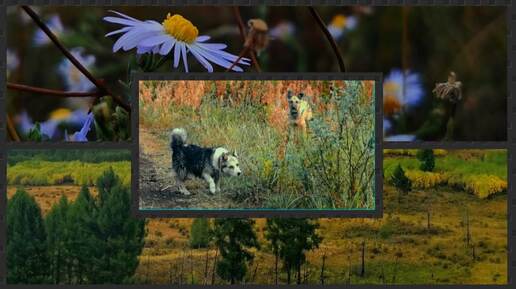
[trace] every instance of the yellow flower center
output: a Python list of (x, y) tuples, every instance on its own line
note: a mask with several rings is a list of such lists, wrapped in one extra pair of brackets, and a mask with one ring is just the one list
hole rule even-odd
[(332, 19), (331, 25), (332, 25), (338, 28), (342, 28), (345, 27), (346, 23), (347, 20), (345, 16), (341, 14), (334, 16), (333, 21)]
[(166, 19), (162, 23), (163, 26), (166, 33), (172, 36), (177, 40), (185, 42), (189, 44), (193, 43), (199, 34), (198, 30), (191, 22), (180, 15), (176, 14), (172, 16), (169, 12)]
[(50, 113), (50, 119), (60, 121), (60, 120), (64, 120), (70, 117), (72, 111), (66, 108), (58, 108)]

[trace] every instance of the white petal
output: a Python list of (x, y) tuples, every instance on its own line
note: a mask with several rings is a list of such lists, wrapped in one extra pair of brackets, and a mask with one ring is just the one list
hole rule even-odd
[(227, 48), (227, 46), (226, 44), (216, 43), (199, 43), (198, 46), (202, 47), (208, 50), (222, 50)]
[(179, 64), (179, 61), (181, 53), (181, 43), (177, 43), (174, 50), (174, 68), (177, 68)]
[(117, 17), (108, 16), (103, 18), (103, 20), (104, 20), (111, 23), (120, 24), (130, 26), (135, 26), (139, 24), (140, 24), (140, 22), (136, 22), (134, 21), (121, 18)]
[(176, 40), (172, 38), (170, 38), (170, 39), (164, 42), (160, 49), (159, 54), (163, 55), (167, 55), (169, 54), (173, 47), (176, 42)]
[(113, 10), (109, 10), (109, 11), (118, 15), (124, 18), (132, 20), (137, 22), (141, 22), (141, 21), (137, 19), (124, 14)]
[(116, 30), (106, 34), (105, 37), (107, 37), (117, 34), (126, 32), (134, 28), (132, 27), (126, 27), (122, 28), (118, 30)]
[(168, 35), (162, 35), (159, 35), (147, 38), (139, 43), (140, 46), (144, 46), (151, 47), (162, 44), (166, 41), (167, 41), (173, 38), (172, 37)]
[[(193, 51), (194, 50), (201, 55), (210, 61), (216, 64), (225, 68), (227, 68), (231, 67), (232, 63), (219, 56), (210, 53), (210, 51), (206, 50), (205, 50), (199, 47), (191, 46), (191, 50)], [(232, 67), (232, 70), (240, 72), (244, 71), (239, 67), (235, 65), (235, 66)]]
[(201, 55), (196, 47), (191, 46), (190, 49), (190, 51), (194, 56), (210, 73), (213, 72), (213, 67), (206, 59), (206, 58)]
[(201, 35), (203, 36), (199, 36), (196, 38), (196, 42), (204, 42), (210, 39), (212, 37), (205, 35)]
[(188, 69), (187, 57), (185, 44), (181, 42), (177, 43), (181, 45), (181, 52), (184, 64), (185, 70), (186, 72), (190, 71)]

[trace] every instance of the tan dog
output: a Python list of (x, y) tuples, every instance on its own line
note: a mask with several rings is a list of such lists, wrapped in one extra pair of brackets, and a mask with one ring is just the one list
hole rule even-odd
[(304, 93), (300, 93), (297, 95), (293, 95), (292, 91), (288, 90), (287, 95), (288, 102), (289, 106), (289, 124), (300, 129), (305, 133), (306, 133), (308, 127), (308, 123), (313, 117), (312, 113), (312, 109), (307, 101), (303, 99), (304, 97)]

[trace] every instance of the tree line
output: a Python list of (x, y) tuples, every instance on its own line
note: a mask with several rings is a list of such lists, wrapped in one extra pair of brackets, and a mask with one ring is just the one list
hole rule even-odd
[(16, 283), (29, 284), (74, 284), (131, 283), (138, 264), (138, 257), (143, 249), (145, 233), (145, 221), (131, 217), (130, 191), (110, 168), (98, 178), (96, 184), (99, 194), (95, 197), (90, 194), (88, 187), (83, 186), (76, 200), (71, 203), (64, 195), (51, 209), (44, 218), (35, 199), (20, 187), (8, 202), (7, 211), (7, 283), (12, 284)]
[[(254, 229), (255, 220), (249, 219), (236, 219), (232, 218), (214, 219), (212, 223), (207, 219), (200, 218), (193, 221), (190, 232), (190, 247), (195, 248), (207, 248), (214, 245), (220, 255), (220, 260), (217, 260), (215, 271), (221, 279), (232, 284), (241, 283), (245, 278), (248, 272), (248, 264), (254, 260), (253, 250), (258, 250), (262, 249)], [(274, 218), (266, 220), (265, 232), (264, 236), (267, 241), (267, 249), (271, 250), (275, 257), (274, 274), (275, 284), (279, 284), (279, 277), (281, 271), (287, 274), (287, 284), (291, 284), (294, 280), (298, 284), (302, 284), (302, 275), (301, 271), (302, 265), (306, 263), (306, 253), (311, 250), (317, 248), (322, 241), (322, 237), (316, 232), (320, 225), (316, 221), (309, 219), (285, 218)]]

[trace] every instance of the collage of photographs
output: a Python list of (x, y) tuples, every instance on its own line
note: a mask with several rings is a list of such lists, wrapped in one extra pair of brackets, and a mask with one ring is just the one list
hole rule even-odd
[(0, 45), (5, 54), (0, 80), (5, 74), (5, 87), (0, 92), (1, 126), (0, 183), (0, 284), (7, 285), (386, 285), (510, 285), (513, 259), (511, 252), (511, 178), (516, 172), (510, 142), (510, 129), (514, 124), (508, 81), (511, 5), (379, 6), (81, 6), (65, 5), (1, 5), (6, 17), (0, 17)]

